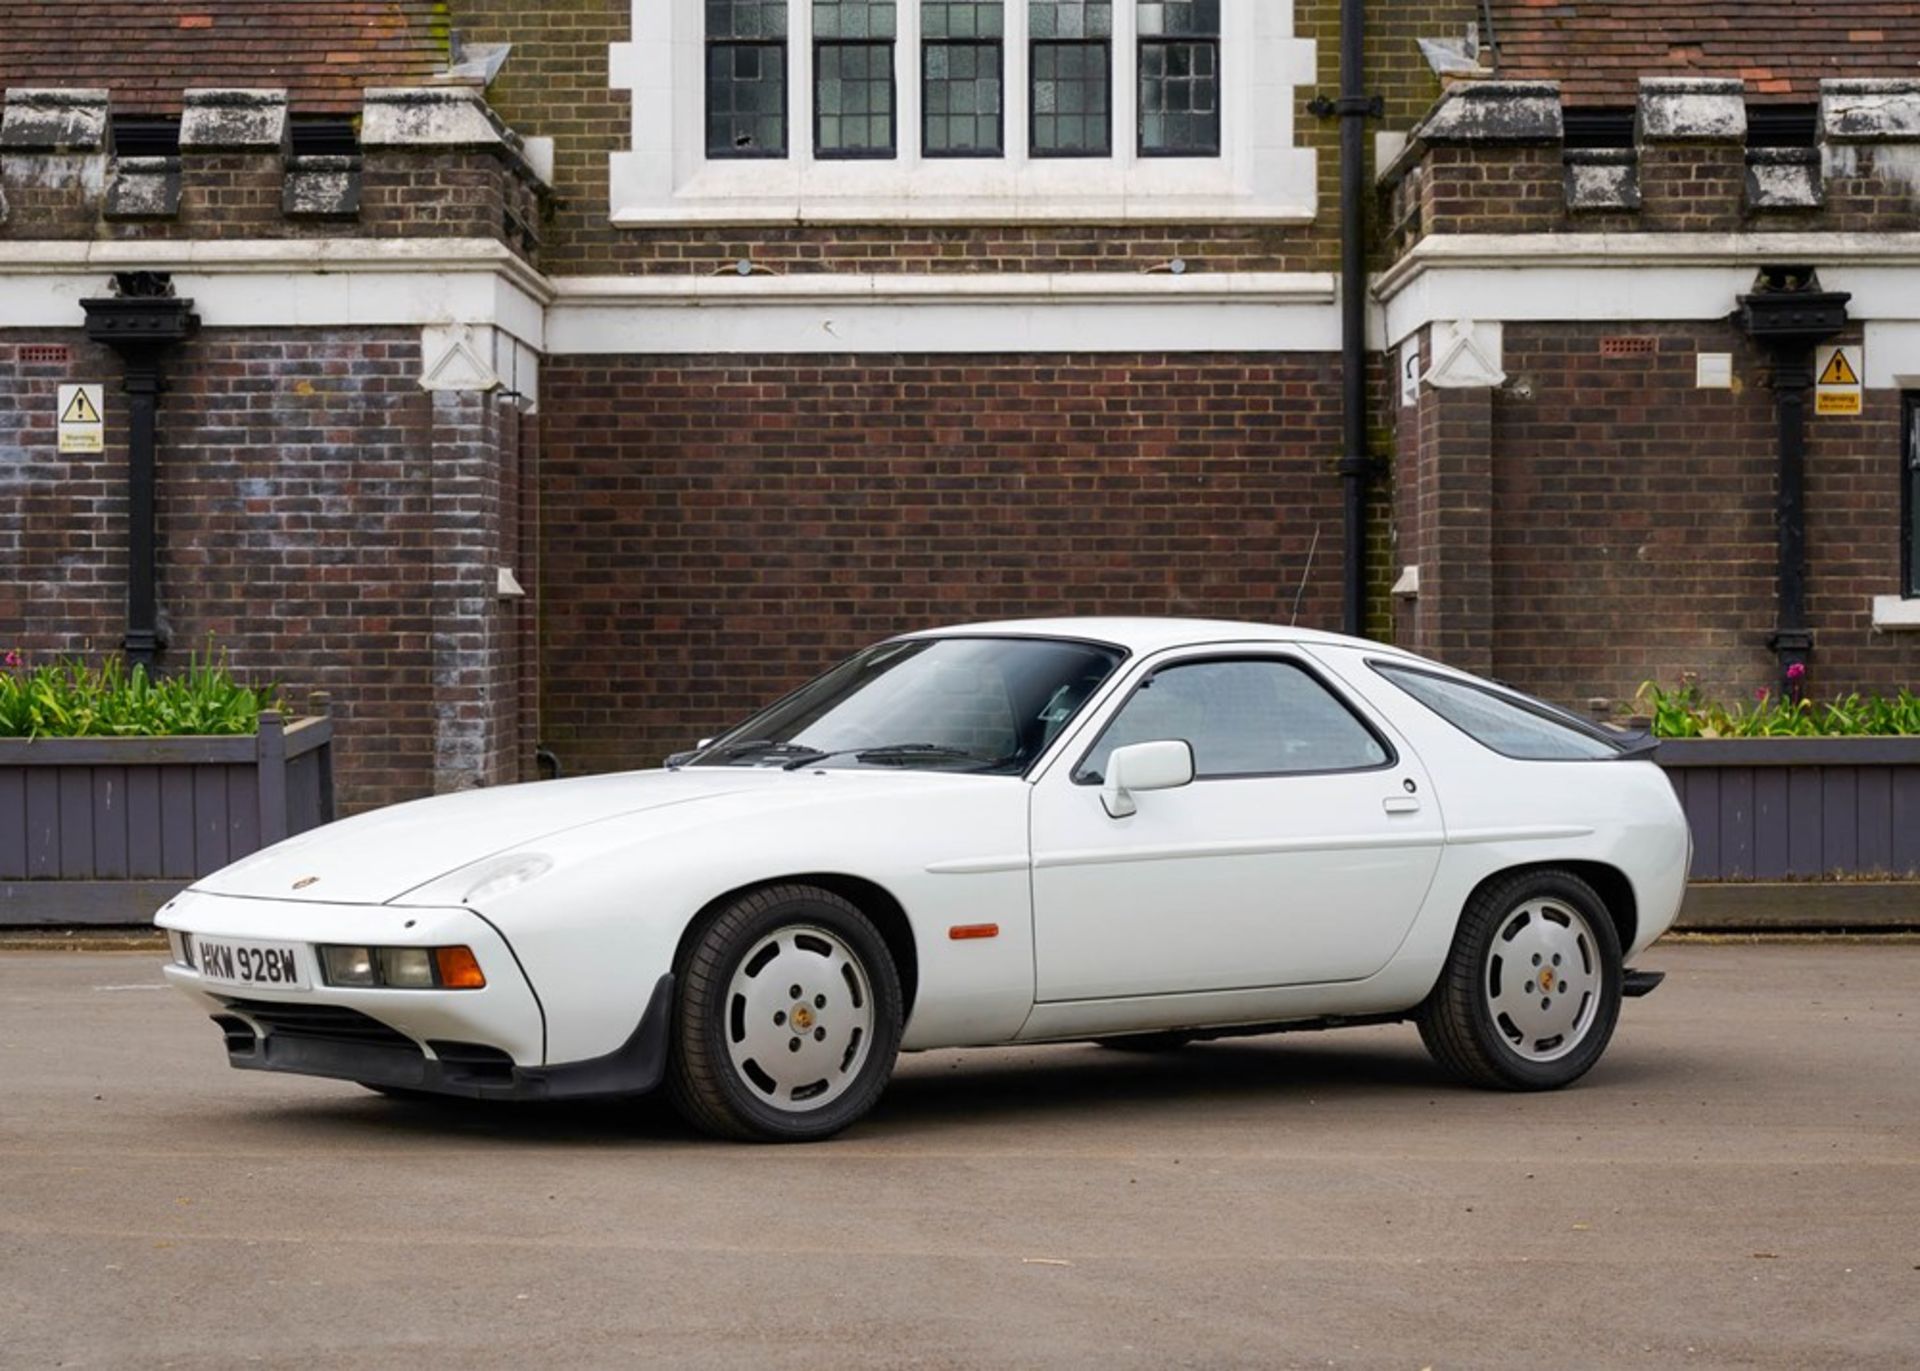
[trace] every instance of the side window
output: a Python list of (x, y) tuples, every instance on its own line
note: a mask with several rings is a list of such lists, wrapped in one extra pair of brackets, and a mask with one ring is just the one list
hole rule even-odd
[(1534, 709), (1519, 701), (1469, 683), (1420, 670), (1377, 661), (1373, 669), (1435, 713), (1489, 749), (1515, 759), (1544, 761), (1605, 759), (1619, 756), (1620, 749), (1602, 738), (1550, 716), (1547, 705)]
[(1292, 663), (1273, 658), (1181, 663), (1155, 672), (1136, 690), (1073, 775), (1076, 782), (1095, 783), (1103, 778), (1107, 758), (1116, 748), (1147, 741), (1184, 740), (1193, 748), (1198, 779), (1371, 769), (1389, 764), (1391, 757), (1384, 744), (1313, 676)]

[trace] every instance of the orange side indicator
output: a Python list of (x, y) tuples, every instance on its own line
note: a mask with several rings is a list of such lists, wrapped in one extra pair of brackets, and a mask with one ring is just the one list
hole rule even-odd
[(985, 923), (983, 924), (959, 925), (951, 926), (949, 932), (950, 939), (955, 941), (985, 939), (990, 939), (998, 936), (1000, 930), (998, 923)]
[(442, 988), (484, 988), (487, 983), (474, 955), (467, 946), (454, 946), (433, 949)]

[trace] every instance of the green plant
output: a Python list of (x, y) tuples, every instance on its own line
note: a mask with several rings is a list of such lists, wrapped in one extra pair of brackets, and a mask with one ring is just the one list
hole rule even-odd
[(1777, 697), (1765, 689), (1757, 690), (1752, 704), (1727, 705), (1703, 698), (1695, 679), (1684, 676), (1680, 685), (1669, 691), (1651, 681), (1644, 683), (1635, 699), (1651, 718), (1654, 736), (1661, 738), (1750, 738), (1920, 735), (1920, 697), (1905, 688), (1893, 696), (1851, 694), (1824, 702)]
[(0, 674), (0, 737), (149, 737), (195, 735), (244, 735), (256, 732), (261, 711), (282, 708), (277, 686), (251, 687), (233, 678), (223, 653), (216, 659), (210, 649), (206, 657), (194, 654), (185, 673), (153, 679), (139, 665), (129, 671), (117, 656), (94, 668), (76, 658), (29, 667), (18, 650), (7, 652)]

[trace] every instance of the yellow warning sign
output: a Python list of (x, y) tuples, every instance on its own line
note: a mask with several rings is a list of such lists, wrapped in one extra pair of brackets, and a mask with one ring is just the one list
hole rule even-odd
[(1820, 386), (1836, 386), (1855, 387), (1861, 385), (1858, 375), (1843, 348), (1836, 348), (1818, 380)]
[(103, 387), (97, 384), (59, 385), (56, 411), (58, 451), (63, 454), (88, 454), (104, 452)]
[(102, 421), (98, 409), (90, 400), (84, 387), (74, 387), (72, 396), (61, 413), (59, 423), (67, 424), (99, 425)]
[(1836, 345), (1822, 348), (1816, 355), (1816, 386), (1814, 412), (1819, 416), (1852, 417), (1862, 415), (1864, 408), (1864, 354), (1858, 345)]

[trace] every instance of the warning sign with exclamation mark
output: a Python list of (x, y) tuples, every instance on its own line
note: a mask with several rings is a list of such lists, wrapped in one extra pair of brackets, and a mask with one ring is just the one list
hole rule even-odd
[(1863, 351), (1858, 345), (1837, 345), (1820, 349), (1816, 357), (1816, 413), (1823, 416), (1858, 416), (1863, 412), (1864, 388), (1861, 377), (1864, 369)]
[(59, 385), (57, 408), (58, 451), (63, 454), (101, 453), (104, 449), (103, 388), (97, 384)]

